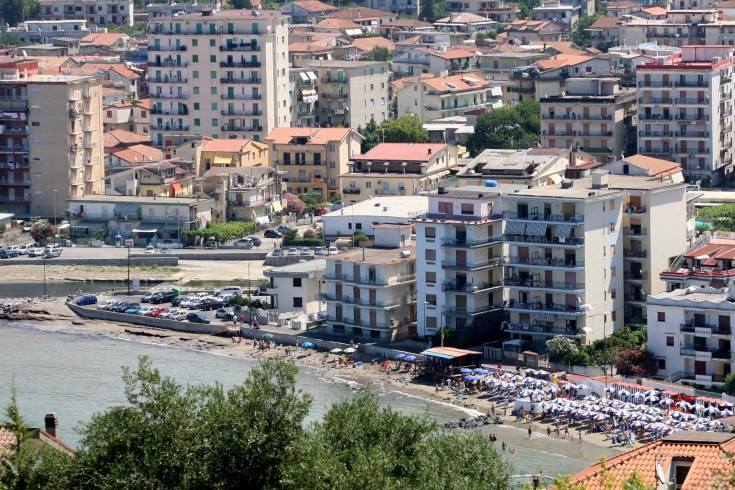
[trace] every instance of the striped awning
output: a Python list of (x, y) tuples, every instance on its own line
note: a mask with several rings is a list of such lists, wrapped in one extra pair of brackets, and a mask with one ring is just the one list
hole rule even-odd
[(514, 234), (521, 235), (525, 234), (526, 227), (526, 223), (522, 222), (508, 221), (506, 223), (505, 234)]
[(548, 225), (544, 223), (529, 223), (526, 228), (526, 234), (536, 236), (545, 236), (548, 226)]
[(556, 231), (555, 236), (560, 237), (570, 237), (573, 226), (571, 225), (564, 224), (562, 225), (557, 225), (556, 227)]

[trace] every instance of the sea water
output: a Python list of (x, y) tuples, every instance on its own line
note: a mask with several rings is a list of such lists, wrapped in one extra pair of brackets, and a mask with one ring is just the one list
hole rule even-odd
[[(226, 389), (244, 381), (248, 371), (258, 364), (243, 353), (223, 351), (202, 351), (156, 344), (154, 339), (145, 338), (139, 339), (118, 338), (79, 327), (0, 322), (0, 406), (8, 405), (12, 384), (16, 389), (18, 404), (25, 419), (32, 426), (43, 426), (44, 414), (55, 411), (59, 419), (59, 438), (68, 444), (77, 447), (82, 437), (76, 429), (95, 414), (113, 406), (125, 404), (121, 375), (123, 366), (135, 368), (140, 355), (148, 356), (164, 376), (172, 377), (182, 384), (219, 383)], [(514, 473), (527, 474), (543, 470), (545, 474), (575, 473), (598, 460), (581, 452), (577, 454), (569, 442), (550, 440), (535, 434), (530, 440), (525, 430), (503, 426), (494, 426), (492, 430), (498, 434), (498, 446), (503, 439), (516, 453), (505, 455), (513, 465)], [(336, 372), (316, 367), (300, 366), (297, 382), (299, 388), (313, 396), (314, 400), (308, 420), (318, 420), (332, 404), (354, 394), (357, 387), (346, 371)], [(427, 401), (378, 382), (366, 387), (377, 395), (380, 404), (406, 414), (431, 417), (441, 424), (473, 414), (448, 404)]]

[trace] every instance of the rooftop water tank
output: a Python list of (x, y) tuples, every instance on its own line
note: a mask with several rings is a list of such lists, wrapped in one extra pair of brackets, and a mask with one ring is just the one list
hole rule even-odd
[(486, 180), (485, 183), (485, 187), (497, 187), (498, 185), (497, 181), (491, 180)]

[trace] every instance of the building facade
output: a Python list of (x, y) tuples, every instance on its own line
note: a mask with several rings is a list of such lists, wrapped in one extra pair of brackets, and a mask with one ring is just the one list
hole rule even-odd
[(132, 26), (134, 22), (134, 0), (39, 0), (41, 20), (68, 20), (83, 19), (92, 24), (104, 27), (111, 23), (120, 26)]
[(151, 131), (153, 142), (158, 146), (169, 147), (198, 135), (220, 138), (243, 138), (261, 140), (275, 127), (290, 126), (291, 114), (288, 102), (288, 63), (287, 59), (288, 29), (286, 18), (276, 11), (206, 10), (199, 13), (153, 21), (148, 36), (149, 95), (151, 102)]

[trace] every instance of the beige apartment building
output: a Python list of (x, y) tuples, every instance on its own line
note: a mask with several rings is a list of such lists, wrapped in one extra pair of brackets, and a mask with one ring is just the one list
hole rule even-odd
[(359, 153), (362, 136), (353, 129), (345, 128), (296, 128), (280, 127), (270, 132), (264, 141), (268, 144), (268, 160), (270, 165), (283, 175), (283, 190), (297, 194), (314, 192), (326, 199), (340, 193), (340, 175), (347, 172), (350, 159)]
[(634, 90), (622, 90), (616, 78), (571, 78), (567, 80), (566, 90), (560, 94), (545, 96), (540, 99), (541, 111), (541, 146), (547, 148), (579, 148), (587, 153), (594, 155), (599, 161), (609, 161), (620, 158), (621, 154), (625, 153), (629, 141), (635, 141), (636, 111), (636, 95)]
[(104, 194), (103, 171), (102, 89), (99, 77), (48, 75), (37, 75), (38, 62), (31, 60), (0, 64), (1, 78), (0, 89), (0, 209), (20, 217), (39, 216), (63, 218), (66, 210), (65, 200), (93, 194)]
[(718, 185), (732, 173), (733, 153), (733, 48), (728, 46), (682, 46), (681, 53), (652, 62), (636, 66), (638, 125), (638, 153), (674, 161), (682, 166), (684, 174), (690, 182), (703, 181)]
[(40, 16), (42, 20), (70, 20), (83, 19), (92, 24), (103, 27), (111, 23), (121, 26), (134, 26), (134, 2), (130, 0), (39, 0)]
[(289, 126), (291, 122), (289, 94), (289, 72), (287, 55), (288, 37), (287, 17), (275, 11), (225, 10), (205, 10), (201, 12), (152, 21), (148, 37), (149, 96), (151, 101), (151, 134), (155, 146), (170, 147), (198, 135), (216, 138), (242, 138), (260, 141), (275, 127)]
[(322, 126), (363, 127), (373, 119), (379, 124), (388, 118), (390, 110), (389, 87), (389, 65), (385, 62), (329, 60), (313, 61), (309, 66), (316, 73), (319, 101), (319, 122)]

